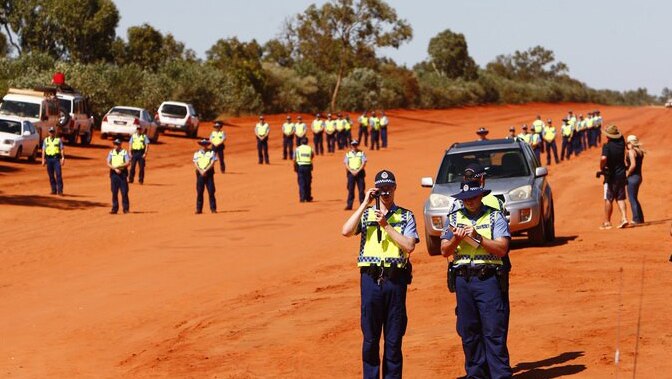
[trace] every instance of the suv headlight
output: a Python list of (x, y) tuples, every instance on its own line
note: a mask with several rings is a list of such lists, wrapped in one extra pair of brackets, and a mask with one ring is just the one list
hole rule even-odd
[(512, 201), (520, 201), (529, 199), (531, 197), (532, 187), (531, 185), (526, 185), (514, 189), (512, 190), (508, 193), (509, 197)]
[(3, 140), (3, 144), (12, 146), (13, 144), (14, 146), (15, 141), (10, 139), (5, 139), (7, 140)]
[(437, 194), (431, 194), (429, 198), (429, 200), (431, 208), (449, 208), (451, 207), (454, 200), (450, 197), (445, 195)]

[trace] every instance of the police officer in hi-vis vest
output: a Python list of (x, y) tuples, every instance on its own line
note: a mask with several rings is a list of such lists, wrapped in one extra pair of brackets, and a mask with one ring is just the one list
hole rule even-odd
[[(411, 283), (412, 271), (410, 256), (419, 240), (417, 232), (415, 218), (412, 211), (398, 206), (394, 201), (397, 186), (394, 174), (388, 170), (382, 170), (375, 175), (375, 188), (367, 189), (366, 200), (353, 213), (343, 225), (342, 234), (347, 237), (361, 234), (358, 262), (360, 273), (361, 307), (361, 328), (363, 335), (362, 357), (364, 378), (381, 378), (380, 338), (384, 330), (384, 341), (382, 369), (382, 378), (401, 378), (403, 365), (402, 340), (406, 330), (407, 323), (406, 300), (407, 286)], [(368, 206), (378, 197), (376, 208)]]
[(541, 135), (537, 133), (535, 132), (531, 133), (529, 141), (529, 143), (539, 163), (540, 165), (541, 163), (541, 158), (542, 142)]
[(317, 112), (316, 117), (311, 124), (311, 128), (313, 135), (314, 151), (316, 155), (324, 155), (324, 147), (323, 138), (325, 127), (325, 122), (321, 118), (321, 114)]
[(339, 150), (343, 150), (346, 145), (346, 133), (345, 129), (346, 121), (342, 118), (342, 114), (339, 112), (337, 115), (337, 119), (335, 120), (336, 134), (337, 145)]
[(380, 135), (382, 148), (387, 148), (388, 144), (388, 132), (389, 120), (384, 111), (381, 111), (380, 126)]
[(371, 143), (370, 150), (380, 150), (380, 130), (381, 128), (380, 123), (380, 119), (376, 116), (376, 112), (372, 112), (370, 117), (369, 122), (371, 137)]
[(562, 140), (561, 151), (561, 160), (565, 159), (569, 160), (572, 152), (572, 138), (574, 132), (572, 126), (568, 124), (568, 120), (566, 118), (562, 118), (563, 123), (561, 127)]
[(302, 121), (302, 117), (301, 116), (297, 116), (297, 121), (294, 125), (294, 132), (296, 140), (296, 146), (300, 146), (300, 142), (303, 138), (307, 138), (307, 131), (308, 129), (306, 124)]
[(364, 136), (364, 146), (368, 146), (369, 132), (369, 121), (368, 112), (364, 111), (360, 117), (358, 118), (359, 126), (358, 137), (358, 141), (362, 141), (362, 136)]
[(196, 209), (195, 214), (202, 214), (204, 191), (207, 187), (210, 209), (212, 213), (217, 213), (217, 208), (215, 194), (216, 191), (214, 179), (214, 165), (217, 160), (215, 152), (210, 148), (211, 144), (207, 139), (203, 139), (198, 142), (201, 147), (193, 156), (193, 162), (195, 167), (196, 179), (196, 188), (197, 194)]
[[(537, 133), (541, 136), (546, 125), (544, 123), (540, 115), (537, 115), (535, 120), (532, 123), (532, 133)], [(544, 153), (544, 146), (542, 142), (541, 147), (541, 153)]]
[(225, 173), (225, 166), (224, 155), (226, 136), (225, 132), (220, 129), (224, 126), (222, 121), (214, 121), (214, 129), (211, 133), (209, 139), (214, 151), (218, 157), (220, 168), (220, 173)]
[(42, 166), (46, 166), (51, 188), (51, 194), (63, 195), (62, 167), (64, 164), (64, 150), (63, 143), (60, 137), (55, 137), (55, 131), (53, 127), (48, 128), (49, 136), (43, 140), (42, 151)]
[(355, 139), (350, 144), (352, 149), (347, 153), (345, 155), (344, 164), (346, 168), (347, 184), (348, 195), (345, 210), (352, 210), (354, 199), (355, 185), (357, 186), (359, 197), (359, 202), (362, 203), (365, 197), (365, 167), (367, 160), (365, 153), (359, 149), (359, 142)]
[(461, 182), (461, 192), (452, 196), (463, 202), (463, 207), (449, 214), (446, 226), (441, 237), (441, 252), (444, 257), (452, 257), (453, 261), (450, 269), (449, 288), (456, 293), (457, 330), (462, 340), (465, 362), (466, 378), (508, 378), (512, 376), (507, 345), (509, 311), (508, 292), (508, 271), (505, 267), (503, 260), (509, 249), (510, 233), (508, 224), (504, 215), (499, 211), (482, 203), (482, 198), (491, 192), (483, 188), (478, 180)]
[(300, 144), (296, 149), (294, 156), (295, 164), (295, 170), (297, 173), (297, 179), (299, 188), (300, 202), (310, 202), (313, 200), (311, 188), (312, 184), (312, 171), (313, 167), (312, 162), (314, 155), (312, 148), (308, 144), (308, 140), (305, 136), (300, 142)]
[(112, 194), (112, 208), (109, 214), (117, 214), (119, 207), (118, 196), (121, 191), (123, 213), (129, 213), (130, 204), (128, 195), (129, 189), (127, 180), (128, 176), (128, 171), (127, 169), (130, 164), (130, 159), (127, 151), (121, 147), (122, 143), (120, 139), (115, 139), (113, 142), (114, 147), (109, 153), (107, 159), (107, 164), (110, 169), (111, 190)]
[(531, 140), (531, 134), (528, 133), (528, 128), (527, 124), (523, 124), (521, 128), (521, 133), (519, 133), (517, 137), (523, 141), (529, 144), (530, 144)]
[(263, 115), (259, 117), (259, 121), (255, 127), (255, 133), (257, 140), (258, 160), (258, 164), (263, 164), (264, 162), (269, 165), (268, 146), (268, 139), (270, 131), (270, 126), (265, 120)]
[(552, 120), (548, 118), (547, 122), (542, 131), (542, 137), (544, 141), (544, 146), (545, 146), (547, 166), (551, 165), (551, 150), (552, 150), (555, 162), (557, 165), (559, 162), (557, 150), (557, 145), (555, 140), (557, 134), (555, 126), (552, 125)]
[(512, 126), (508, 129), (509, 132), (505, 138), (506, 139), (515, 139), (516, 137), (515, 128), (516, 127)]
[(283, 160), (287, 160), (288, 156), (290, 160), (293, 160), (293, 143), (295, 132), (295, 125), (291, 121), (291, 116), (288, 115), (286, 118), (286, 122), (282, 124), (283, 142)]
[(149, 148), (149, 139), (141, 126), (137, 126), (136, 131), (129, 139), (129, 143), (131, 150), (131, 156), (130, 173), (128, 181), (130, 183), (134, 183), (136, 163), (139, 166), (139, 171), (138, 176), (139, 184), (144, 184), (144, 176), (146, 159)]
[(329, 153), (335, 153), (337, 135), (336, 124), (335, 120), (332, 119), (332, 116), (329, 112), (325, 121), (325, 129), (327, 144), (327, 149)]

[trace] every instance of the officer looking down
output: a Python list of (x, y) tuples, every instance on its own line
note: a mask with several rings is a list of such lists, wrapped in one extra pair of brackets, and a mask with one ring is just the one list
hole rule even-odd
[(509, 249), (510, 231), (504, 215), (499, 211), (482, 203), (483, 198), (491, 192), (483, 188), (478, 180), (461, 182), (461, 192), (452, 196), (463, 202), (464, 206), (448, 215), (448, 222), (442, 235), (441, 250), (443, 257), (453, 257), (450, 279), (450, 288), (456, 292), (457, 331), (462, 340), (467, 378), (510, 378), (512, 374), (507, 346), (509, 304), (506, 295), (508, 288), (508, 275), (503, 260)]
[[(342, 234), (347, 237), (361, 233), (358, 266), (360, 270), (361, 302), (361, 328), (363, 335), (362, 357), (364, 378), (381, 378), (379, 343), (381, 335), (384, 329), (384, 346), (382, 376), (386, 378), (401, 378), (403, 365), (402, 341), (407, 325), (406, 300), (407, 287), (412, 277), (412, 268), (409, 258), (419, 240), (414, 216), (411, 211), (397, 206), (394, 201), (396, 186), (395, 174), (387, 170), (382, 170), (375, 177), (375, 187), (367, 190), (365, 201), (355, 210), (342, 227)], [(368, 206), (376, 199), (376, 207)]]

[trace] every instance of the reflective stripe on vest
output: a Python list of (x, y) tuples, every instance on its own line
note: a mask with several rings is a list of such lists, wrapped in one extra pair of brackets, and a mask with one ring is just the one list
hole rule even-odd
[(345, 128), (345, 120), (339, 119), (338, 118), (335, 122), (337, 132), (338, 131), (343, 131)]
[(336, 129), (335, 120), (328, 120), (326, 121), (325, 122), (325, 127), (326, 133), (331, 135), (332, 134), (334, 133)]
[[(496, 211), (488, 207), (483, 215), (475, 222), (473, 222), (465, 216), (462, 209), (455, 212), (450, 215), (450, 224), (456, 226), (467, 226), (471, 225), (475, 227), (476, 232), (484, 238), (492, 239), (494, 227), (495, 219), (497, 215)], [(458, 244), (458, 252), (454, 263), (458, 265), (472, 264), (488, 264), (503, 265), (502, 259), (494, 255), (488, 254), (486, 250), (481, 246), (477, 248), (470, 245), (467, 242), (463, 241)]]
[(556, 135), (556, 128), (551, 126), (552, 127), (546, 126), (548, 127), (544, 128), (543, 135), (543, 139), (550, 143), (551, 142), (555, 139)]
[(294, 132), (294, 124), (292, 123), (285, 122), (282, 127), (283, 134), (286, 136), (291, 136)]
[(222, 131), (213, 131), (210, 136), (210, 140), (213, 145), (217, 145), (221, 144), (224, 140), (224, 132)]
[(546, 126), (542, 120), (535, 120), (532, 124), (534, 132), (541, 133), (543, 128)]
[(324, 121), (315, 119), (317, 120), (315, 120), (313, 121), (311, 127), (313, 132), (316, 133), (322, 132), (324, 129)]
[[(358, 258), (358, 266), (380, 265), (385, 267), (389, 267), (394, 264), (401, 268), (407, 264), (408, 257), (393, 241), (384, 229), (385, 228), (381, 228), (381, 241), (377, 241), (377, 226), (375, 214), (373, 207), (369, 207), (365, 211), (360, 221), (362, 226), (361, 240), (360, 245), (360, 252)], [(401, 233), (407, 224), (411, 214), (408, 210), (401, 208), (397, 208), (387, 221), (395, 230)]]
[(344, 120), (344, 129), (347, 131), (351, 130), (351, 123), (347, 121), (349, 120)]
[(301, 166), (302, 165), (308, 165), (312, 164), (312, 148), (308, 145), (303, 144), (296, 148), (296, 150), (295, 155), (297, 164)]
[(562, 136), (565, 137), (571, 137), (573, 131), (570, 125), (566, 124), (562, 124), (564, 125), (561, 127)]
[(268, 135), (269, 134), (270, 128), (269, 124), (265, 123), (264, 124), (258, 123), (256, 125), (256, 130), (258, 135), (262, 137), (264, 137)]
[(530, 145), (538, 145), (541, 141), (541, 137), (537, 134), (532, 134), (530, 138)]
[(46, 145), (45, 154), (51, 156), (60, 154), (60, 137), (56, 137), (52, 138), (48, 137), (45, 140)]
[(204, 151), (198, 151), (197, 154), (197, 160), (196, 162), (198, 167), (202, 170), (208, 167), (214, 155), (213, 151), (202, 152)]
[(294, 123), (295, 129), (295, 134), (296, 136), (301, 137), (305, 136), (307, 129), (307, 127), (305, 123), (296, 123), (295, 125)]
[(346, 156), (348, 163), (348, 167), (352, 170), (357, 170), (362, 167), (364, 154), (362, 151), (352, 152), (354, 151), (349, 151), (346, 155)]
[(525, 134), (522, 133), (518, 135), (518, 138), (522, 139), (525, 142), (529, 144), (530, 142), (530, 137), (531, 135), (529, 133)]
[(118, 152), (114, 148), (111, 153), (111, 165), (116, 168), (123, 166), (126, 163), (125, 160), (127, 153), (124, 149), (123, 149)]
[(144, 150), (145, 148), (145, 143), (144, 135), (139, 135), (136, 133), (132, 135), (132, 140), (131, 149), (134, 150)]
[(368, 126), (369, 122), (369, 121), (368, 117), (362, 116), (360, 116), (359, 119), (359, 123), (363, 126)]
[(370, 121), (372, 129), (375, 130), (380, 130), (380, 119), (376, 117), (371, 117)]

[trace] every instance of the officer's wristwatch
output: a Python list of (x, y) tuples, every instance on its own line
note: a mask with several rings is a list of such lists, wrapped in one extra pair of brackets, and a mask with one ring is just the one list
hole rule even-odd
[(472, 238), (478, 243), (478, 246), (476, 247), (480, 247), (482, 243), (483, 238), (482, 237), (481, 235), (477, 233), (475, 237)]

